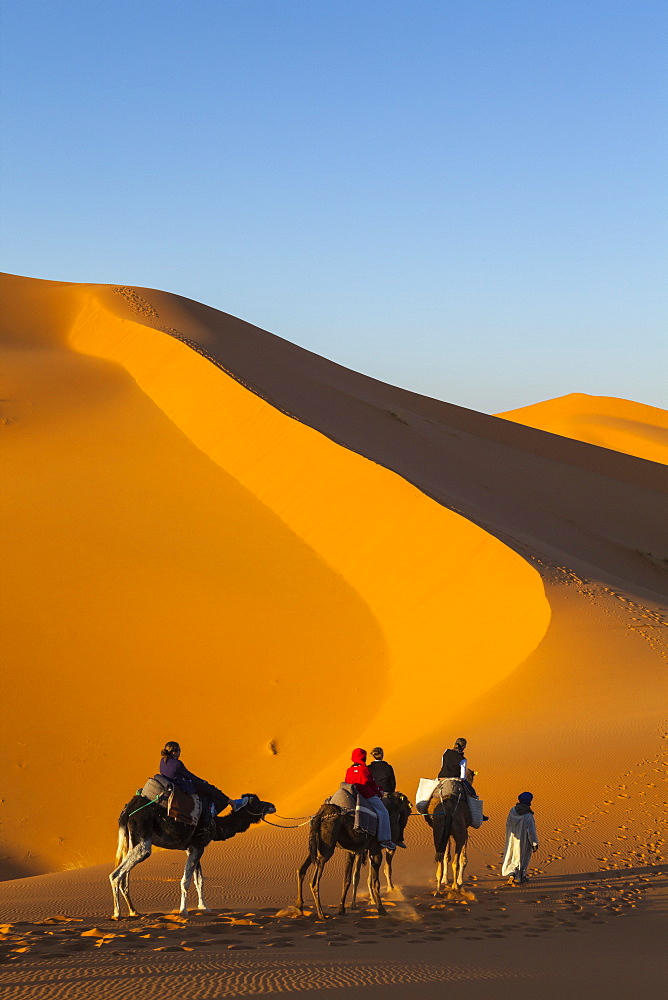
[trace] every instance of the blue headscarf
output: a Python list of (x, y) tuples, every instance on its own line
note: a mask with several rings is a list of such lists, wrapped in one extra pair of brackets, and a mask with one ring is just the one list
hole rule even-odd
[(523, 804), (530, 805), (533, 798), (533, 794), (529, 792), (522, 792), (518, 797), (518, 801)]

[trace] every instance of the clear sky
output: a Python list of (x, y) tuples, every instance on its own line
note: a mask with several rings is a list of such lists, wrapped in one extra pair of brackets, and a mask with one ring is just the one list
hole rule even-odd
[(660, 0), (5, 0), (2, 24), (2, 159), (3, 269), (16, 273), (68, 281), (124, 283), (162, 288), (206, 302), (361, 372), (466, 406), (492, 413), (574, 391), (613, 395), (667, 407), (666, 139), (668, 4)]

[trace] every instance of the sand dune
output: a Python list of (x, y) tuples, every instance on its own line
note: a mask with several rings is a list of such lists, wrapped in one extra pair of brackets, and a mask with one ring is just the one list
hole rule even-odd
[(668, 412), (645, 404), (609, 397), (601, 397), (574, 393), (565, 396), (498, 414), (502, 418), (546, 431), (668, 465)]
[[(664, 863), (666, 592), (666, 468), (658, 461), (661, 412), (630, 402), (575, 396), (493, 417), (385, 385), (327, 361), (231, 316), (165, 292), (116, 286), (74, 285), (6, 276), (3, 280), (3, 575), (3, 874), (9, 881), (0, 896), (10, 920), (20, 921), (22, 902), (35, 922), (59, 909), (101, 923), (106, 903), (84, 904), (85, 885), (98, 884), (101, 870), (61, 871), (110, 862), (119, 808), (155, 768), (165, 739), (179, 739), (187, 765), (235, 795), (249, 789), (275, 801), (282, 817), (308, 815), (341, 780), (351, 746), (383, 744), (409, 796), (421, 776), (435, 773), (443, 747), (464, 733), (491, 820), (473, 838), (470, 871), (487, 885), (479, 911), (482, 927), (497, 905), (498, 855), (506, 812), (520, 789), (533, 789), (542, 841), (536, 884), (590, 878), (598, 906), (607, 907), (608, 879), (629, 876), (622, 895), (630, 900)], [(292, 869), (303, 851), (305, 832), (264, 830), (211, 849), (209, 865), (224, 872), (213, 905), (269, 909), (292, 899)], [(415, 922), (436, 941), (444, 932), (428, 898), (432, 867), (428, 833), (414, 828), (399, 864), (402, 884), (414, 893)], [(146, 863), (139, 879), (154, 907), (182, 859), (163, 854)], [(24, 947), (10, 928), (11, 959), (45, 955), (38, 928)], [(547, 895), (541, 920), (555, 930), (561, 897)], [(313, 984), (295, 973), (294, 981), (307, 996)], [(262, 917), (259, 944), (273, 945)], [(22, 881), (19, 876), (60, 870), (58, 874)], [(399, 965), (387, 983), (405, 984)], [(361, 982), (384, 984), (365, 970)], [(503, 974), (516, 987), (517, 967)]]
[[(423, 685), (432, 686), (463, 661), (476, 666), (463, 700), (470, 702), (515, 668), (541, 640), (550, 618), (539, 575), (524, 560), (464, 518), (445, 510), (398, 476), (356, 455), (275, 409), (179, 340), (116, 313), (126, 300), (112, 289), (60, 288), (79, 304), (76, 320), (62, 308), (49, 331), (43, 304), (37, 338), (31, 329), (5, 355), (17, 416), (6, 429), (7, 579), (5, 610), (11, 698), (21, 704), (39, 686), (28, 719), (7, 720), (18, 748), (15, 769), (22, 778), (8, 802), (11, 828), (30, 830), (18, 846), (42, 866), (106, 858), (105, 836), (120, 802), (154, 770), (165, 732), (179, 732), (194, 770), (212, 769), (221, 784), (238, 792), (260, 781), (265, 796), (282, 798), (310, 784), (304, 776), (293, 786), (305, 747), (311, 746), (313, 794), (335, 781), (352, 742), (367, 742), (404, 712), (420, 712)], [(94, 789), (103, 771), (110, 801), (103, 811), (96, 802), (81, 815), (72, 813), (81, 791), (67, 783), (74, 758), (82, 787)], [(58, 751), (49, 758), (51, 788), (37, 803), (29, 774), (55, 741)], [(322, 727), (319, 712), (335, 696), (345, 705), (342, 723)], [(477, 628), (481, 601), (490, 627)], [(368, 676), (377, 692), (368, 704)]]

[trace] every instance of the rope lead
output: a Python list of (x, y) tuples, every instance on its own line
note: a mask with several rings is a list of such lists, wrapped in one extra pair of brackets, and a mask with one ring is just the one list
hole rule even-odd
[(161, 797), (163, 793), (159, 793), (155, 798), (143, 804), (139, 807), (129, 814), (128, 819), (142, 809), (148, 806), (157, 802)]

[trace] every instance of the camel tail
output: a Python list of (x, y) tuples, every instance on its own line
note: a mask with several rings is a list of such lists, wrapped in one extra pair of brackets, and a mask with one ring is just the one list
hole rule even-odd
[(119, 826), (117, 851), (116, 852), (116, 865), (120, 864), (124, 860), (128, 853), (130, 846), (128, 829), (126, 823), (121, 823)]

